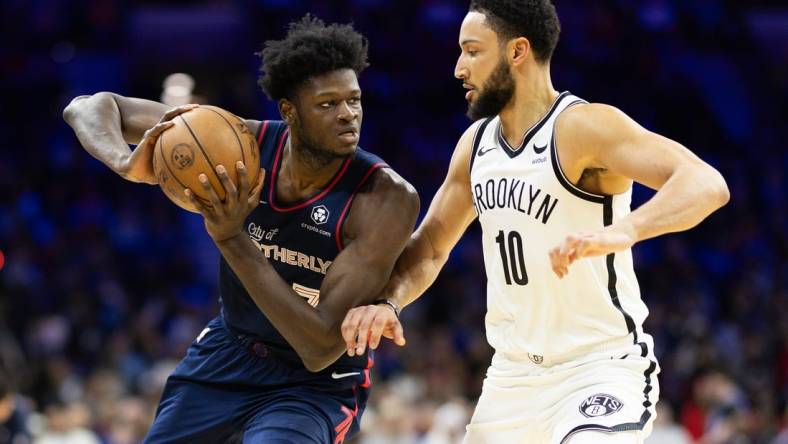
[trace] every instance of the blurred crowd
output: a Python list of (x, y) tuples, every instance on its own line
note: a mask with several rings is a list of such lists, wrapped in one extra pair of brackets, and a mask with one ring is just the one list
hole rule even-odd
[[(425, 210), (444, 175), (454, 143), (467, 125), (462, 88), (451, 76), (458, 52), (456, 36), (468, 3), (448, 0), (348, 0), (344, 1), (270, 0), (141, 1), (99, 0), (11, 0), (0, 3), (0, 417), (0, 443), (139, 443), (152, 419), (163, 382), (206, 321), (218, 313), (217, 251), (203, 230), (201, 219), (176, 208), (156, 188), (124, 182), (83, 151), (59, 114), (72, 97), (105, 90), (174, 103), (184, 100), (216, 104), (248, 118), (277, 118), (275, 106), (266, 101), (256, 84), (261, 41), (282, 36), (286, 23), (310, 11), (328, 21), (351, 22), (371, 40), (371, 68), (361, 76), (365, 113), (361, 146), (379, 154), (419, 190)], [(644, 329), (654, 336), (662, 370), (659, 415), (650, 444), (703, 444), (788, 443), (788, 152), (785, 148), (788, 106), (788, 5), (784, 1), (684, 0), (556, 0), (564, 30), (552, 66), (555, 88), (619, 107), (648, 128), (679, 141), (719, 169), (728, 181), (733, 200), (695, 230), (644, 242), (634, 248), (636, 269), (650, 314)], [(485, 284), (478, 226), (474, 225), (453, 253), (440, 278), (424, 297), (402, 313), (408, 345), (402, 349), (385, 342), (376, 355), (372, 396), (357, 444), (456, 443), (461, 439), (492, 353), (484, 337)], [(187, 73), (194, 83), (186, 98), (163, 95), (162, 81), (173, 72)], [(653, 192), (637, 187), (635, 206)]]

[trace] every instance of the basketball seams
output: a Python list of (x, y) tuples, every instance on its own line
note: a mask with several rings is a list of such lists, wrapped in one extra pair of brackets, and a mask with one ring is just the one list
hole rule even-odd
[(201, 143), (183, 115), (177, 116), (182, 120), (186, 127), (189, 132), (195, 141), (210, 167), (212, 175), (216, 178), (216, 181), (224, 192), (226, 197), (227, 191), (222, 184), (215, 170), (216, 166), (211, 159)]
[(213, 112), (218, 115), (221, 119), (225, 121), (235, 136), (238, 143), (242, 162), (246, 165), (245, 155), (242, 143), (240, 137), (235, 129), (232, 124), (228, 121), (226, 117), (211, 107), (206, 106), (202, 107)]

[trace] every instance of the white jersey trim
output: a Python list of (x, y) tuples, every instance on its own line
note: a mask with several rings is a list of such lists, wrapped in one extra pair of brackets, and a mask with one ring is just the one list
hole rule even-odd
[(510, 158), (514, 158), (524, 151), (531, 140), (539, 131), (551, 118), (555, 113), (562, 101), (570, 95), (569, 91), (564, 91), (557, 97), (549, 109), (541, 119), (525, 132), (517, 149), (511, 146), (503, 135), (502, 128), (502, 123), (500, 119), (497, 121), (496, 137), (503, 150)]
[(474, 136), (472, 140), (471, 155), (469, 162), (469, 179), (472, 172), (473, 167), (475, 159), (476, 158), (480, 143), (485, 131), (487, 126), (494, 118), (490, 117), (483, 120), (477, 127), (474, 133)]

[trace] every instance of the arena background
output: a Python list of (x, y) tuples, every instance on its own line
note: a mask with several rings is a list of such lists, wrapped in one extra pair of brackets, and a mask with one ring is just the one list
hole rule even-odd
[[(457, 33), (468, 3), (448, 0), (251, 1), (4, 0), (0, 6), (0, 322), (0, 443), (134, 443), (140, 440), (150, 422), (165, 378), (207, 320), (217, 313), (217, 251), (203, 230), (201, 218), (178, 209), (156, 188), (123, 181), (82, 150), (60, 113), (73, 96), (106, 90), (173, 103), (189, 101), (219, 105), (247, 118), (276, 119), (277, 111), (256, 86), (261, 42), (283, 36), (286, 23), (310, 11), (328, 21), (352, 22), (371, 40), (370, 67), (361, 78), (365, 115), (361, 145), (383, 157), (421, 192), (423, 215), (446, 170), (455, 142), (466, 126), (464, 92), (452, 74), (458, 52)], [(634, 251), (643, 297), (652, 311), (644, 328), (654, 336), (662, 368), (660, 414), (651, 443), (788, 443), (788, 198), (788, 155), (785, 148), (788, 99), (788, 5), (785, 1), (647, 0), (557, 0), (563, 31), (552, 67), (555, 88), (619, 107), (646, 127), (681, 142), (723, 172), (731, 191), (732, 201), (695, 230), (637, 244)], [(357, 443), (457, 443), (479, 391), (491, 351), (484, 338), (485, 282), (477, 223), (456, 248), (437, 283), (403, 315), (408, 344), (403, 350), (385, 344), (377, 355), (372, 398)], [(172, 73), (188, 73), (195, 85), (175, 76), (165, 94), (163, 80)], [(636, 187), (636, 204), (651, 196), (649, 191)]]

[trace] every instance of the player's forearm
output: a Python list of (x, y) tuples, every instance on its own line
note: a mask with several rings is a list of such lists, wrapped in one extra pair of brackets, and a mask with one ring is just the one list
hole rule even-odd
[(115, 101), (109, 93), (99, 93), (91, 96), (81, 96), (76, 98), (64, 109), (63, 116), (65, 121), (71, 126), (84, 149), (94, 157), (122, 176), (131, 151), (123, 136), (120, 111)]
[(447, 255), (438, 253), (431, 242), (428, 230), (424, 227), (420, 227), (412, 236), (405, 249), (398, 259), (391, 277), (383, 292), (384, 297), (388, 298), (399, 307), (403, 308), (419, 298), (435, 281), (447, 259)]
[(714, 168), (704, 165), (688, 165), (678, 169), (650, 200), (624, 218), (619, 223), (631, 227), (637, 242), (667, 233), (683, 231), (694, 227), (715, 211), (727, 203), (729, 199), (729, 192), (724, 179)]
[(216, 243), (222, 255), (241, 281), (250, 297), (275, 327), (295, 350), (308, 369), (317, 371), (334, 362), (344, 352), (344, 345), (338, 323), (329, 319), (299, 296), (293, 290), (279, 275), (259, 250), (244, 233), (230, 239)]

